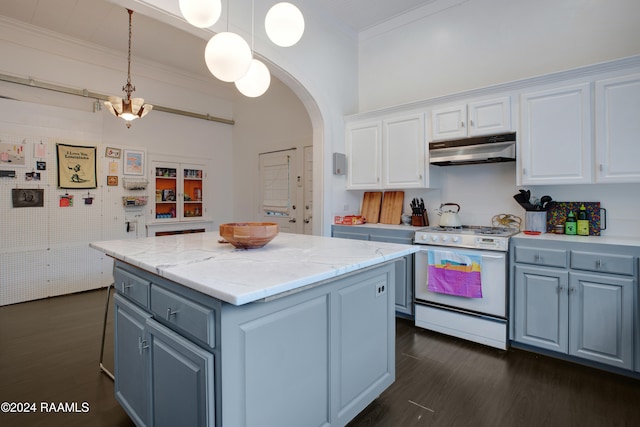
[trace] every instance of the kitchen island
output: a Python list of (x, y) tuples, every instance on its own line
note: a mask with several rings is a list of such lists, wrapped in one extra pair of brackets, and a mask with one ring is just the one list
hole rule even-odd
[(94, 242), (90, 246), (114, 258), (115, 310), (115, 396), (137, 425), (278, 426), (283, 427), (309, 425), (344, 426), (395, 380), (394, 262), (417, 251), (414, 246), (282, 233), (262, 249), (240, 250), (221, 242), (218, 233), (198, 233), (129, 240)]

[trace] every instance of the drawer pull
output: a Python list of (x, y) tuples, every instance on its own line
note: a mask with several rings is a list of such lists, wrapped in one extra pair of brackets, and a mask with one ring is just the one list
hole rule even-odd
[(175, 315), (179, 312), (177, 311), (172, 311), (171, 307), (167, 308), (166, 320), (169, 321), (171, 316)]
[(143, 340), (140, 336), (139, 338), (139, 344), (138, 342), (139, 350), (139, 354), (142, 355), (143, 355), (143, 351), (149, 347), (146, 340)]
[(599, 259), (595, 261), (595, 268), (597, 269), (601, 269), (602, 267), (602, 263), (600, 259)]
[(126, 282), (122, 282), (123, 291), (126, 292), (127, 292), (128, 289), (133, 287), (133, 285), (131, 284), (127, 285), (127, 284), (124, 283)]
[(538, 263), (542, 261), (542, 258), (539, 253), (534, 256), (534, 262)]

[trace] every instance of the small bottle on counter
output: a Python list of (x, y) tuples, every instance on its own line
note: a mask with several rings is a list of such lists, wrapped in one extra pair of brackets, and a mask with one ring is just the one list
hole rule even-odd
[(580, 208), (578, 213), (577, 222), (577, 235), (589, 236), (589, 220), (584, 203)]
[(568, 235), (576, 235), (577, 233), (577, 226), (576, 219), (572, 211), (571, 211), (567, 217), (565, 223), (565, 234)]

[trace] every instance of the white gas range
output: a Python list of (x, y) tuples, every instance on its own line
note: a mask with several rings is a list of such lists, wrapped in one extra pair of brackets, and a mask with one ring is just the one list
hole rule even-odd
[(509, 237), (517, 233), (517, 229), (497, 227), (464, 226), (457, 228), (431, 227), (419, 230), (415, 233), (414, 244), (421, 245), (421, 251), (415, 254), (415, 324), (420, 327), (502, 349), (507, 349), (507, 312), (508, 258)]

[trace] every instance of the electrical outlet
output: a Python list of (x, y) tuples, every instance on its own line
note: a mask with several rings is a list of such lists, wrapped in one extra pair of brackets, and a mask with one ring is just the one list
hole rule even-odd
[(386, 292), (386, 285), (384, 284), (380, 285), (377, 285), (376, 288), (376, 297), (378, 297), (384, 295)]

